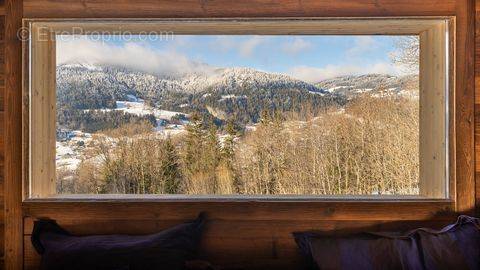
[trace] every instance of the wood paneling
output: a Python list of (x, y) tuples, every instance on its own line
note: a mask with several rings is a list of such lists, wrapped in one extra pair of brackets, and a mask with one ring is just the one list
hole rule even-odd
[(291, 235), (295, 231), (318, 230), (339, 233), (359, 231), (405, 230), (419, 226), (438, 227), (455, 220), (454, 205), (450, 202), (440, 203), (436, 201), (388, 202), (371, 201), (355, 202), (310, 202), (212, 201), (187, 202), (173, 201), (160, 203), (153, 201), (149, 202), (129, 201), (124, 202), (98, 201), (94, 203), (78, 201), (67, 202), (59, 200), (50, 202), (24, 202), (25, 269), (34, 269), (38, 265), (39, 259), (29, 240), (35, 218), (46, 217), (54, 219), (70, 231), (80, 235), (121, 233), (130, 234), (142, 234), (155, 232), (184, 221), (192, 219), (201, 211), (207, 211), (208, 219), (206, 230), (202, 243), (202, 257), (218, 265), (241, 267), (248, 269), (300, 269), (304, 262)]
[[(201, 257), (207, 258), (215, 264), (248, 267), (248, 269), (302, 269), (303, 260), (291, 235), (295, 231), (317, 231), (343, 233), (354, 231), (373, 231), (404, 230), (422, 226), (438, 228), (444, 225), (449, 221), (424, 222), (426, 221), (405, 220), (400, 223), (377, 220), (364, 221), (348, 220), (338, 222), (330, 221), (310, 221), (294, 220), (258, 221), (254, 222), (242, 220), (231, 221), (214, 219), (210, 219), (207, 223), (202, 243), (202, 252)], [(63, 220), (59, 223), (70, 231), (74, 231), (79, 234), (119, 233), (136, 234), (143, 234), (155, 232), (179, 223), (184, 220), (153, 221), (149, 220), (138, 221), (134, 220), (97, 220), (95, 222), (83, 220)], [(39, 257), (33, 249), (30, 242), (30, 233), (32, 228), (33, 220), (28, 217), (25, 221), (25, 269), (34, 269), (38, 265)]]
[(60, 201), (48, 202), (35, 201), (24, 203), (24, 215), (34, 217), (47, 217), (60, 220), (84, 217), (91, 220), (100, 219), (107, 217), (114, 219), (154, 220), (168, 219), (183, 220), (190, 218), (202, 211), (207, 211), (210, 217), (214, 219), (231, 220), (331, 220), (339, 221), (344, 220), (381, 220), (390, 221), (415, 219), (422, 220), (451, 220), (454, 215), (455, 206), (452, 202), (430, 201), (403, 201), (398, 202), (366, 201), (299, 201), (283, 202), (261, 201), (217, 201), (153, 202), (128, 201), (124, 202), (113, 201), (83, 202), (64, 202)]
[[(27, 129), (24, 138), (24, 145), (29, 148), (24, 163), (29, 165), (29, 178), (34, 180), (29, 185), (29, 198), (45, 198), (54, 197), (56, 192), (55, 173), (56, 77), (55, 73), (56, 61), (55, 37), (51, 33), (78, 34), (80, 28), (84, 34), (93, 33), (121, 33), (136, 34), (141, 33), (202, 34), (220, 34), (303, 35), (378, 35), (395, 35), (414, 34), (420, 37), (420, 179), (420, 195), (426, 198), (442, 199), (447, 198), (446, 173), (447, 156), (445, 151), (447, 134), (446, 116), (447, 82), (453, 80), (453, 76), (446, 72), (448, 60), (451, 55), (447, 55), (454, 39), (453, 35), (447, 35), (447, 29), (455, 23), (452, 17), (434, 17), (410, 19), (398, 18), (338, 19), (327, 18), (257, 19), (252, 18), (232, 19), (130, 19), (117, 20), (109, 19), (33, 19), (24, 21), (24, 25), (29, 25), (31, 39), (28, 51), (24, 51), (24, 55), (29, 55), (31, 69), (25, 68), (24, 81), (30, 88), (24, 87), (24, 97), (29, 103), (24, 109), (24, 114), (29, 116), (29, 120), (23, 119), (24, 125)], [(29, 61), (24, 61), (24, 66), (28, 67)]]
[(475, 38), (473, 33), (475, 32), (475, 0), (458, 0), (456, 3), (457, 10), (456, 43), (456, 49), (455, 53), (456, 63), (455, 99), (456, 105), (455, 117), (456, 141), (456, 178), (457, 208), (458, 212), (469, 213), (473, 213), (475, 206), (475, 182), (474, 135), (474, 103), (475, 91), (474, 78)]
[(420, 33), (420, 57), (419, 79), (420, 83), (419, 108), (420, 113), (419, 115), (420, 129), (419, 133), (420, 145), (419, 157), (420, 181), (420, 193), (424, 196), (431, 198), (445, 198), (447, 193), (447, 187), (444, 182), (449, 180), (447, 180), (445, 164), (447, 164), (447, 158), (445, 149), (448, 136), (446, 121), (446, 115), (447, 107), (445, 103), (447, 99), (448, 87), (447, 82), (454, 78), (447, 80), (447, 57), (450, 41), (447, 41), (447, 30), (449, 27), (449, 23), (439, 23), (439, 24), (427, 30)]
[[(157, 231), (176, 223), (193, 218), (200, 211), (207, 210), (209, 217), (204, 244), (204, 256), (224, 265), (243, 266), (248, 269), (297, 269), (302, 260), (290, 235), (292, 231), (313, 229), (325, 231), (336, 230), (396, 230), (422, 226), (437, 227), (453, 221), (457, 211), (470, 212), (475, 202), (473, 142), (480, 137), (480, 115), (473, 116), (474, 80), (477, 84), (476, 105), (480, 107), (480, 78), (478, 58), (476, 81), (473, 77), (474, 27), (474, 0), (396, 0), (336, 0), (252, 0), (244, 1), (222, 0), (211, 1), (195, 0), (178, 1), (158, 0), (82, 0), (24, 0), (24, 17), (29, 18), (56, 18), (186, 17), (234, 17), (375, 16), (406, 16), (410, 15), (457, 16), (456, 57), (456, 109), (455, 126), (457, 135), (455, 140), (457, 177), (455, 202), (404, 202), (400, 203), (372, 202), (226, 202), (87, 202), (26, 202), (22, 214), (21, 205), (21, 111), (21, 47), (16, 37), (16, 29), (21, 25), (22, 9), (20, 0), (6, 0), (5, 57), (0, 54), (0, 62), (5, 60), (5, 77), (0, 71), (0, 98), (6, 102), (4, 108), (5, 190), (6, 269), (22, 269), (23, 262), (26, 269), (36, 269), (38, 257), (31, 247), (29, 240), (33, 219), (44, 217), (53, 218), (72, 232), (80, 234), (99, 233), (145, 233)], [(480, 151), (480, 140), (476, 140), (477, 158)], [(480, 199), (480, 185), (477, 185), (477, 198)], [(480, 44), (476, 43), (476, 52), (480, 53)], [(477, 165), (477, 176), (480, 176), (480, 165)], [(22, 216), (26, 216), (24, 229)], [(477, 42), (480, 37), (477, 30)]]
[[(56, 165), (55, 161), (56, 155), (56, 149), (55, 147), (56, 139), (56, 51), (55, 38), (53, 33), (45, 33), (45, 29), (38, 27), (32, 27), (31, 32), (31, 38), (38, 42), (32, 42), (30, 54), (33, 68), (29, 76), (24, 76), (24, 78), (29, 78), (31, 87), (31, 97), (29, 105), (31, 109), (30, 114), (30, 132), (32, 135), (26, 138), (24, 147), (28, 146), (31, 157), (29, 161), (30, 169), (24, 173), (29, 173), (32, 179), (44, 179), (44, 181), (33, 181), (31, 184), (31, 198), (37, 198), (43, 196), (49, 196), (55, 194), (56, 190)], [(27, 122), (25, 118), (23, 123)]]
[(475, 178), (476, 180), (476, 211), (478, 215), (480, 212), (480, 0), (476, 0), (475, 11), (475, 50), (475, 62), (474, 71), (475, 77), (474, 81), (475, 85), (475, 108), (474, 106), (475, 114), (475, 132), (474, 130), (475, 138), (475, 156), (476, 164), (475, 168), (476, 174)]
[(218, 19), (207, 18), (183, 19), (58, 19), (32, 19), (26, 22), (32, 23), (32, 27), (39, 29), (43, 38), (46, 33), (46, 29), (59, 33), (63, 35), (67, 34), (109, 33), (120, 33), (139, 34), (152, 32), (168, 35), (191, 35), (200, 34), (223, 35), (312, 35), (415, 35), (443, 26), (451, 17), (408, 18), (402, 17), (393, 18), (341, 18), (335, 19), (329, 18), (325, 19), (319, 18), (296, 18), (284, 19), (252, 18)]
[(67, 18), (95, 18), (162, 17), (192, 17), (302, 17), (377, 16), (433, 15), (434, 16), (455, 15), (456, 11), (455, 0), (399, 0), (395, 1), (389, 0), (335, 0), (252, 0), (248, 1), (222, 0), (211, 1), (197, 0), (176, 1), (168, 0), (118, 0), (113, 3), (109, 0), (24, 0), (24, 14), (26, 18), (52, 18), (56, 17)]
[[(4, 207), (4, 145), (4, 119), (4, 106), (5, 84), (5, 41), (5, 19), (3, 15), (4, 7), (3, 0), (0, 3), (0, 208), (3, 209)], [(3, 269), (4, 249), (4, 215), (3, 211), (0, 211), (0, 269)]]
[(17, 36), (17, 31), (21, 27), (22, 17), (22, 2), (17, 0), (5, 0), (5, 91), (4, 102), (5, 100), (4, 127), (5, 163), (4, 167), (5, 179), (4, 187), (6, 191), (4, 196), (5, 200), (5, 269), (10, 270), (15, 270), (22, 269), (23, 263), (23, 225), (21, 204), (22, 198), (22, 135), (21, 123), (22, 103), (21, 87), (22, 77), (22, 64), (21, 60), (22, 56), (21, 43)]

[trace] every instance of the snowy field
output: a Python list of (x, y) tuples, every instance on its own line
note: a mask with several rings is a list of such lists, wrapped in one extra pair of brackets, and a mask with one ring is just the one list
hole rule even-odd
[[(139, 116), (154, 115), (157, 121), (157, 125), (154, 130), (162, 137), (172, 137), (186, 132), (185, 126), (189, 122), (185, 120), (179, 122), (182, 124), (164, 124), (165, 121), (171, 121), (172, 117), (179, 115), (183, 115), (187, 117), (189, 115), (179, 112), (171, 111), (154, 108), (145, 104), (145, 101), (132, 95), (128, 95), (126, 101), (116, 101), (116, 109), (101, 109), (100, 111), (106, 112), (114, 110), (117, 111), (121, 111)], [(92, 134), (83, 132), (78, 130), (69, 131), (69, 139), (56, 142), (56, 167), (71, 171), (75, 170), (85, 156), (85, 152), (88, 147), (88, 144), (92, 142)]]

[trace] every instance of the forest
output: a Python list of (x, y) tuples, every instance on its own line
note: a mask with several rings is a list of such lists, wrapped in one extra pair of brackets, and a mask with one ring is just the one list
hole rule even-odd
[[(60, 126), (92, 133), (88, 141), (78, 141), (74, 146), (81, 150), (81, 159), (72, 169), (68, 166), (57, 166), (57, 193), (62, 194), (134, 194), (243, 195), (419, 195), (419, 121), (418, 76), (391, 77), (374, 74), (336, 78), (314, 85), (280, 75), (269, 74), (248, 69), (223, 70), (221, 84), (205, 87), (205, 78), (193, 77), (178, 81), (159, 78), (148, 74), (126, 73), (122, 70), (106, 68), (89, 69), (62, 67), (56, 70), (60, 79), (57, 103), (57, 122)], [(114, 110), (117, 102), (133, 95), (142, 98), (149, 107), (179, 112), (167, 121), (176, 128), (174, 133), (159, 133), (158, 121), (153, 114), (136, 115)], [(398, 41), (398, 53), (392, 57), (392, 62), (403, 66), (418, 74), (418, 37), (404, 37)], [(356, 88), (351, 86), (354, 79), (361, 79)], [(340, 94), (322, 89), (341, 89)], [(73, 154), (64, 149), (67, 159)]]
[(255, 129), (244, 131), (238, 129), (233, 120), (227, 120), (222, 133), (213, 121), (205, 122), (200, 113), (192, 114), (185, 133), (171, 137), (163, 137), (155, 133), (151, 121), (132, 122), (96, 133), (86, 156), (72, 176), (65, 177), (66, 172), (58, 171), (57, 189), (58, 193), (121, 194), (183, 194), (198, 195), (202, 194), (287, 195), (341, 195), (418, 194), (418, 100), (397, 96), (386, 95), (381, 97), (364, 94), (350, 101), (344, 106), (330, 106), (321, 111), (312, 110), (284, 112), (273, 110), (263, 110)]

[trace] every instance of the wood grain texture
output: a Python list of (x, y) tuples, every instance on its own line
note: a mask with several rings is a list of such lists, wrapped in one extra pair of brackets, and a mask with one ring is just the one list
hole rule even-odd
[(233, 220), (367, 220), (407, 220), (411, 219), (426, 220), (451, 220), (455, 215), (455, 206), (454, 202), (432, 201), (406, 201), (392, 202), (370, 201), (281, 201), (277, 202), (267, 201), (180, 201), (148, 202), (130, 201), (68, 202), (54, 201), (56, 202), (28, 201), (23, 204), (24, 216), (39, 217), (46, 217), (59, 220), (67, 218), (80, 219), (84, 217), (91, 220), (108, 218), (115, 219), (149, 220), (166, 219), (184, 220), (196, 215), (202, 211), (206, 211), (212, 219)]
[(421, 226), (436, 227), (452, 222), (456, 216), (453, 202), (424, 201), (426, 202), (411, 201), (386, 203), (378, 201), (322, 202), (250, 201), (201, 201), (197, 202), (187, 201), (146, 202), (134, 201), (99, 201), (95, 202), (75, 201), (41, 201), (37, 200), (24, 202), (25, 269), (36, 269), (40, 259), (32, 248), (29, 238), (33, 228), (33, 223), (36, 218), (52, 218), (71, 232), (78, 235), (124, 233), (129, 234), (141, 234), (152, 233), (193, 218), (201, 211), (206, 211), (208, 218), (206, 231), (202, 241), (202, 257), (218, 265), (248, 269), (300, 269), (304, 262), (291, 235), (295, 231), (317, 230), (338, 233), (361, 231), (404, 230)]
[(439, 23), (439, 24), (419, 34), (420, 40), (419, 82), (420, 80), (419, 109), (420, 112), (419, 117), (419, 143), (420, 147), (419, 156), (420, 193), (424, 196), (431, 198), (445, 198), (447, 194), (447, 189), (445, 183), (449, 180), (446, 174), (445, 164), (447, 164), (447, 158), (445, 149), (447, 136), (446, 116), (447, 106), (445, 106), (446, 96), (449, 91), (446, 78), (447, 74), (447, 55), (448, 49), (447, 44), (451, 44), (446, 35), (448, 27), (448, 23)]
[(5, 246), (5, 269), (10, 270), (15, 270), (22, 269), (23, 263), (23, 225), (21, 204), (22, 196), (22, 157), (21, 153), (22, 145), (21, 113), (22, 113), (21, 85), (22, 79), (21, 52), (21, 43), (17, 36), (17, 30), (21, 27), (22, 13), (22, 2), (17, 0), (5, 0), (5, 98), (5, 110), (3, 127), (5, 139), (5, 163), (4, 167), (5, 179)]
[(71, 18), (95, 18), (170, 17), (174, 18), (201, 17), (310, 17), (367, 16), (389, 16), (426, 15), (443, 16), (454, 15), (456, 11), (455, 0), (419, 0), (375, 0), (279, 0), (248, 0), (244, 1), (226, 0), (207, 1), (201, 0), (187, 0), (183, 1), (167, 0), (136, 0), (133, 6), (131, 0), (118, 0), (114, 2), (107, 0), (24, 0), (24, 14), (26, 18), (50, 18), (54, 17)]
[(456, 148), (456, 197), (457, 211), (463, 213), (468, 213), (472, 214), (475, 210), (475, 175), (474, 134), (474, 97), (475, 89), (474, 80), (475, 38), (473, 33), (475, 33), (475, 0), (458, 0), (456, 3), (457, 16), (456, 39), (456, 82), (455, 89), (456, 111), (455, 110)]
[[(451, 222), (456, 218), (453, 202), (424, 201), (399, 202), (359, 201), (304, 202), (220, 201), (187, 202), (177, 201), (164, 202), (114, 201), (98, 201), (94, 203), (78, 201), (69, 202), (58, 200), (53, 202), (29, 201), (24, 203), (25, 224), (24, 228), (25, 244), (25, 269), (36, 269), (39, 262), (38, 256), (32, 248), (29, 238), (33, 228), (33, 223), (36, 218), (46, 217), (54, 219), (71, 232), (79, 235), (123, 233), (128, 234), (141, 234), (152, 233), (193, 218), (201, 211), (206, 211), (208, 218), (206, 231), (202, 241), (202, 257), (216, 264), (226, 267), (243, 267), (240, 269), (301, 269), (304, 262), (291, 235), (291, 232), (313, 230), (339, 234), (348, 232), (367, 231), (405, 230), (417, 227), (438, 227)], [(71, 209), (75, 209), (74, 216)]]
[(270, 18), (247, 18), (223, 19), (219, 18), (171, 19), (100, 19), (29, 19), (33, 28), (41, 29), (41, 37), (45, 36), (45, 29), (62, 34), (85, 34), (102, 32), (138, 34), (153, 32), (168, 35), (191, 35), (200, 34), (223, 35), (330, 35), (416, 35), (443, 25), (450, 17), (436, 17), (422, 18), (403, 17), (385, 18), (339, 18), (335, 19), (329, 18), (284, 18), (280, 19)]
[(478, 215), (480, 212), (480, 0), (476, 0), (475, 11), (475, 75), (475, 114), (475, 133), (474, 137), (475, 141), (475, 165), (476, 177), (475, 175), (476, 183), (476, 211)]
[[(344, 202), (160, 202), (24, 202), (23, 213), (19, 210), (21, 199), (20, 138), (19, 121), (20, 93), (19, 88), (21, 67), (14, 57), (20, 58), (18, 43), (10, 39), (6, 57), (7, 77), (0, 77), (0, 81), (6, 78), (5, 135), (6, 155), (6, 209), (7, 269), (21, 269), (24, 243), (24, 269), (37, 269), (38, 258), (31, 245), (29, 239), (34, 218), (55, 218), (62, 225), (76, 234), (105, 233), (150, 233), (192, 218), (201, 211), (207, 211), (209, 220), (204, 240), (204, 256), (224, 265), (242, 266), (248, 269), (296, 269), (301, 259), (290, 235), (291, 231), (312, 229), (325, 231), (388, 230), (399, 230), (422, 226), (437, 227), (453, 221), (458, 212), (471, 212), (475, 203), (475, 187), (480, 200), (480, 188), (474, 184), (474, 136), (479, 137), (480, 115), (474, 117), (474, 75), (473, 71), (474, 51), (474, 0), (396, 0), (335, 0), (253, 0), (243, 1), (221, 0), (212, 1), (190, 0), (183, 1), (151, 0), (118, 0), (114, 2), (105, 0), (24, 0), (24, 14), (26, 18), (93, 18), (203, 17), (269, 17), (336, 16), (408, 16), (423, 15), (442, 16), (457, 15), (456, 81), (455, 151), (455, 161), (457, 174), (455, 202)], [(17, 4), (22, 1), (7, 0), (7, 19), (10, 24), (7, 28), (6, 36), (11, 38), (22, 12)], [(480, 166), (477, 166), (477, 181), (480, 181)], [(480, 105), (480, 95), (478, 86), (476, 97)], [(476, 44), (476, 52), (480, 51), (480, 45)], [(480, 78), (477, 74), (476, 82), (480, 85)], [(25, 225), (23, 229), (22, 214), (25, 218)], [(480, 146), (477, 139), (477, 157)]]
[[(379, 220), (365, 221), (350, 220), (338, 222), (332, 221), (307, 221), (297, 220), (259, 221), (253, 222), (241, 220), (236, 220), (233, 227), (231, 221), (213, 219), (209, 219), (206, 224), (206, 228), (202, 241), (200, 256), (222, 266), (241, 266), (250, 269), (301, 269), (303, 261), (301, 256), (291, 235), (292, 231), (314, 231), (343, 233), (368, 230), (370, 231), (406, 230), (418, 227), (429, 227), (438, 228), (449, 222), (405, 220), (400, 223)], [(68, 230), (78, 235), (119, 233), (134, 234), (141, 234), (154, 233), (184, 221), (185, 220), (147, 220), (142, 222), (131, 220), (98, 220), (92, 223), (78, 220), (60, 220), (59, 224)], [(35, 269), (38, 264), (39, 257), (33, 249), (30, 240), (30, 234), (34, 220), (28, 217), (25, 221), (25, 269)]]
[[(5, 20), (5, 16), (0, 16), (0, 208), (3, 210), (4, 208), (4, 142), (5, 136), (4, 129), (4, 123), (5, 119), (4, 114), (4, 106), (5, 84)], [(0, 211), (0, 269), (3, 269), (4, 263), (4, 249), (5, 245), (4, 236), (5, 236), (4, 231), (4, 212), (5, 211)], [(0, 14), (4, 15), (5, 12), (1, 13), (5, 9), (3, 0), (0, 3)]]
[[(24, 164), (25, 168), (30, 168), (31, 179), (42, 179), (42, 181), (32, 181), (30, 186), (31, 192), (30, 196), (33, 198), (52, 195), (56, 193), (56, 164), (55, 162), (56, 124), (56, 49), (54, 35), (46, 33), (38, 27), (32, 27), (31, 32), (32, 40), (40, 40), (42, 41), (32, 42), (30, 54), (32, 58), (32, 72), (23, 78), (30, 78), (31, 91), (30, 100), (30, 132), (31, 136), (24, 141), (25, 145), (29, 145), (29, 149), (31, 158), (29, 161), (30, 166)], [(49, 37), (44, 39), (38, 37)], [(28, 113), (23, 112), (24, 115), (28, 115)]]

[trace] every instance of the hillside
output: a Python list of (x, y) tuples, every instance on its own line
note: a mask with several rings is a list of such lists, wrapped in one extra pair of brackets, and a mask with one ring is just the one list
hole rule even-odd
[(418, 96), (418, 76), (411, 75), (398, 77), (398, 76), (379, 74), (369, 74), (365, 75), (360, 75), (354, 76), (354, 75), (338, 77), (321, 81), (314, 85), (326, 92), (350, 98), (354, 97), (360, 94), (367, 93), (373, 95), (377, 95), (383, 93), (413, 97)]
[[(203, 74), (192, 74), (179, 78), (173, 78), (108, 66), (94, 66), (75, 64), (57, 66), (57, 87), (60, 100), (69, 96), (71, 91), (79, 92), (104, 98), (109, 97), (117, 99), (125, 99), (126, 95), (130, 94), (157, 101), (172, 93), (187, 95), (210, 93), (216, 93), (224, 95), (233, 94), (238, 94), (247, 89), (257, 90), (266, 89), (288, 89), (302, 91), (306, 91), (323, 94), (321, 89), (311, 84), (284, 75), (267, 73), (248, 68), (222, 68)], [(82, 105), (87, 107), (90, 105), (84, 104)], [(95, 107), (95, 103), (90, 106)]]
[[(248, 68), (221, 68), (208, 70), (201, 74), (197, 73), (176, 77), (163, 76), (109, 66), (98, 66), (71, 64), (57, 67), (57, 101), (59, 125), (67, 128), (93, 131), (116, 127), (125, 121), (129, 122), (148, 121), (155, 125), (160, 120), (166, 120), (158, 117), (158, 110), (163, 110), (184, 115), (199, 113), (205, 122), (213, 122), (222, 127), (227, 120), (232, 120), (241, 128), (258, 122), (263, 111), (292, 112), (317, 114), (331, 105), (342, 106), (349, 100), (364, 92), (373, 96), (386, 95), (397, 95), (417, 97), (419, 93), (409, 90), (418, 78), (413, 76), (399, 77), (387, 75), (373, 74), (357, 76), (346, 76), (325, 80), (314, 85), (285, 75), (268, 73)], [(132, 98), (142, 100), (142, 106), (146, 108), (142, 114), (135, 113), (135, 110), (118, 110), (119, 101), (131, 101)]]
[[(134, 96), (143, 100), (151, 107), (188, 114), (194, 112), (200, 112), (203, 116), (220, 122), (231, 118), (242, 125), (256, 123), (262, 111), (297, 111), (306, 106), (317, 109), (321, 109), (333, 103), (341, 103), (342, 99), (330, 94), (311, 84), (280, 74), (272, 74), (245, 68), (233, 68), (217, 69), (212, 72), (201, 74), (192, 74), (179, 78), (173, 78), (113, 67), (80, 65), (61, 65), (57, 69), (57, 106), (61, 114), (65, 116), (73, 110), (116, 109), (117, 101), (129, 100), (129, 96)], [(60, 117), (67, 122), (69, 117)]]

